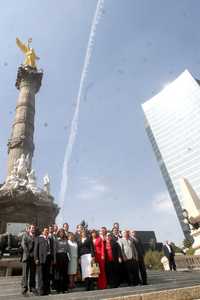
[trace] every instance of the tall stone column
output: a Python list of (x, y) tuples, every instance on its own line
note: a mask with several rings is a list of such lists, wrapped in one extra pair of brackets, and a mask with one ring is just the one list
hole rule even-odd
[[(13, 123), (11, 137), (8, 143), (8, 175), (4, 184), (0, 185), (0, 234), (6, 232), (9, 223), (18, 223), (22, 224), (29, 223), (36, 223), (41, 229), (49, 224), (54, 223), (59, 210), (58, 206), (54, 202), (53, 196), (42, 187), (37, 186), (36, 176), (31, 166), (31, 162), (34, 151), (34, 127), (35, 105), (35, 95), (40, 89), (43, 73), (30, 66), (23, 65), (19, 67), (17, 75), (16, 86), (19, 91), (14, 121)], [(21, 156), (23, 153), (26, 157), (29, 153), (29, 160), (24, 160)], [(16, 165), (15, 164), (16, 160), (20, 158), (20, 159)]]
[(27, 66), (21, 65), (18, 70), (16, 83), (16, 87), (19, 91), (19, 94), (16, 109), (15, 117), (12, 129), (11, 137), (8, 142), (8, 177), (13, 169), (15, 161), (23, 154), (29, 154), (30, 160), (30, 169), (34, 150), (34, 144), (33, 140), (34, 134), (34, 127), (35, 105), (35, 94), (39, 91), (41, 84), (43, 73), (34, 68)]

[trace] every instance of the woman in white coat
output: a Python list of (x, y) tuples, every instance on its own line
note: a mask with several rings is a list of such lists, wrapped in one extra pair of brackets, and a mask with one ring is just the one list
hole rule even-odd
[(75, 242), (75, 237), (73, 233), (69, 233), (68, 236), (68, 241), (69, 251), (70, 259), (68, 265), (69, 284), (69, 286), (70, 290), (71, 289), (75, 288), (75, 277), (77, 273), (78, 257), (78, 246), (76, 240)]

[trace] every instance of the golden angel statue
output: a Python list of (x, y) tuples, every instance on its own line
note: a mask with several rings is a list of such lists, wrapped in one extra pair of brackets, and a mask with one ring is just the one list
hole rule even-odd
[(30, 48), (30, 43), (32, 42), (32, 38), (29, 38), (27, 44), (22, 43), (19, 39), (20, 38), (16, 38), (16, 43), (18, 46), (22, 51), (25, 55), (25, 60), (23, 64), (23, 65), (33, 67), (31, 68), (36, 68), (36, 60), (40, 59), (39, 58), (36, 54), (33, 48)]

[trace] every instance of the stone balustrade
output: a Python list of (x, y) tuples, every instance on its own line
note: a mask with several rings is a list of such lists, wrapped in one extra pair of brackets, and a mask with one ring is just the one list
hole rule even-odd
[(0, 276), (10, 276), (14, 274), (16, 272), (18, 274), (20, 274), (22, 271), (22, 264), (19, 259), (20, 258), (13, 258), (7, 257), (9, 258), (1, 258), (0, 261)]
[(176, 267), (177, 265), (177, 270), (200, 270), (200, 255), (191, 255), (193, 256), (185, 255), (176, 255), (175, 257)]
[[(200, 270), (200, 255), (195, 255), (191, 256), (185, 255), (176, 255), (175, 258), (177, 269), (178, 271), (191, 270)], [(0, 276), (5, 276), (12, 275), (17, 269), (17, 273), (19, 273), (22, 268), (21, 261), (20, 263), (19, 258), (4, 258), (0, 259)]]

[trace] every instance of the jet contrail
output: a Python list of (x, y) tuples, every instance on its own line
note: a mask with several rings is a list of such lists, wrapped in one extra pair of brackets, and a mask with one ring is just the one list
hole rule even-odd
[(98, 0), (97, 5), (93, 19), (86, 52), (84, 63), (81, 75), (79, 89), (77, 98), (76, 105), (71, 125), (68, 142), (66, 147), (64, 161), (63, 166), (61, 183), (59, 199), (60, 212), (57, 218), (57, 223), (62, 224), (64, 220), (64, 208), (65, 198), (68, 186), (68, 182), (69, 178), (68, 174), (69, 168), (69, 164), (71, 157), (74, 145), (76, 138), (78, 127), (80, 107), (80, 104), (84, 87), (85, 82), (86, 80), (89, 67), (91, 61), (91, 57), (93, 52), (95, 40), (97, 26), (101, 18), (103, 11), (104, 4), (104, 0)]

